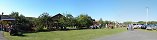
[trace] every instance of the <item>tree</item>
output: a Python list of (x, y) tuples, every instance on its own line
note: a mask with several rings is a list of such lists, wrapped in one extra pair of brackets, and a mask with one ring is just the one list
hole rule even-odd
[(20, 16), (18, 12), (13, 12), (9, 15), (15, 18), (16, 19), (15, 22), (11, 23), (15, 25), (16, 25), (18, 29), (25, 31), (23, 32), (32, 31), (32, 27), (33, 27), (31, 24), (30, 20), (27, 20), (25, 16), (21, 14)]
[(89, 28), (89, 25), (90, 27), (93, 23), (93, 21), (91, 17), (87, 15), (82, 14), (77, 17), (77, 21), (79, 26), (78, 28), (83, 28), (84, 27)]
[(128, 24), (132, 24), (134, 22), (130, 21), (125, 21), (127, 22), (123, 22), (123, 24), (128, 25)]
[(104, 24), (105, 26), (104, 20), (103, 22), (102, 18), (100, 18), (99, 22), (101, 25), (100, 27), (101, 29)]
[(148, 24), (157, 24), (157, 21), (149, 21)]
[[(72, 15), (70, 14), (66, 14), (61, 18), (60, 17), (59, 22), (63, 27), (64, 25), (64, 29), (67, 27), (72, 27), (76, 24), (75, 20), (76, 21)], [(62, 29), (63, 29), (63, 28), (62, 27)]]
[(145, 24), (147, 22), (141, 21), (136, 22), (139, 24)]
[(13, 12), (9, 15), (15, 18), (18, 18), (19, 16), (19, 12)]
[(39, 31), (43, 31), (45, 29), (43, 28), (48, 28), (50, 24), (51, 18), (51, 17), (48, 13), (44, 12), (46, 13), (41, 14), (36, 21), (37, 21), (37, 30)]
[(70, 26), (74, 26), (76, 24), (75, 21), (74, 17), (70, 14), (66, 14), (66, 17), (67, 21), (65, 21), (69, 23), (67, 24), (70, 28)]
[(103, 22), (102, 18), (100, 18), (99, 23), (102, 24), (103, 24)]

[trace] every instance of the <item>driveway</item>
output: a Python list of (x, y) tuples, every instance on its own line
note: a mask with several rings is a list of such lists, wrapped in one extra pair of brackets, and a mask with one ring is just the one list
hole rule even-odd
[(133, 31), (129, 31), (121, 33), (118, 34), (105, 37), (103, 37), (95, 39), (93, 40), (157, 40), (157, 32), (148, 32), (139, 30), (135, 30)]
[(3, 34), (1, 30), (0, 32), (0, 40), (6, 40), (3, 36)]

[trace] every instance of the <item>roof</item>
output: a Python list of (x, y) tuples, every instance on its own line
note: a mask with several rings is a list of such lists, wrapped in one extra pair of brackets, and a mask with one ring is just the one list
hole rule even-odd
[(59, 13), (59, 14), (53, 16), (52, 19), (58, 19), (65, 16), (63, 16), (63, 15)]
[(0, 15), (0, 20), (15, 20), (15, 18), (14, 18), (9, 15)]

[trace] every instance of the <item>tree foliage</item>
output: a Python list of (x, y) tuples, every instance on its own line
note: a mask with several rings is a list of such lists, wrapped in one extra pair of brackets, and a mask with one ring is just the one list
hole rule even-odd
[[(30, 17), (25, 17), (24, 15), (20, 14), (17, 12), (13, 12), (9, 15), (12, 16), (13, 16), (16, 20), (14, 24), (19, 24), (17, 25), (23, 26), (19, 28), (26, 30), (27, 29), (34, 29), (36, 31), (41, 31), (47, 29), (45, 30), (59, 29), (60, 30), (61, 29), (65, 29), (70, 27), (74, 27), (78, 29), (85, 28), (89, 28), (92, 24), (93, 26), (93, 21), (94, 21), (91, 17), (86, 14), (80, 14), (79, 16), (75, 17), (74, 16), (70, 14), (66, 14), (60, 17), (59, 17), (55, 15), (56, 16), (51, 16), (47, 13), (45, 12), (41, 14), (38, 18)], [(106, 25), (104, 24), (108, 24), (111, 22), (109, 21), (103, 21), (102, 18), (98, 21), (98, 23), (102, 24)]]
[(145, 24), (147, 22), (141, 21), (136, 22), (139, 24)]
[(101, 17), (99, 20), (100, 25), (101, 23), (100, 28), (105, 27), (105, 23), (106, 24), (102, 19)]
[(77, 17), (77, 20), (79, 27), (83, 28), (81, 27), (87, 27), (88, 29), (90, 25), (91, 26), (93, 24), (93, 20), (90, 16), (82, 14)]
[(39, 19), (35, 19), (36, 23), (35, 23), (37, 27), (36, 26), (36, 31), (41, 31), (45, 29), (43, 28), (48, 28), (50, 25), (51, 20), (51, 16), (47, 13), (45, 13), (41, 14), (38, 18)]
[(16, 25), (17, 25), (17, 27), (25, 32), (28, 31), (32, 31), (32, 27), (33, 27), (32, 23), (29, 21), (32, 19), (25, 19), (27, 18), (23, 15), (21, 14), (20, 16), (18, 12), (13, 12), (9, 15), (15, 18), (16, 20), (11, 24)]

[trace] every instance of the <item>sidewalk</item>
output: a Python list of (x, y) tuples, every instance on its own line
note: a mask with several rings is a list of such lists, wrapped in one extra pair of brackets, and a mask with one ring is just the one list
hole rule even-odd
[(0, 32), (0, 40), (6, 40), (3, 36), (3, 32), (1, 30)]

